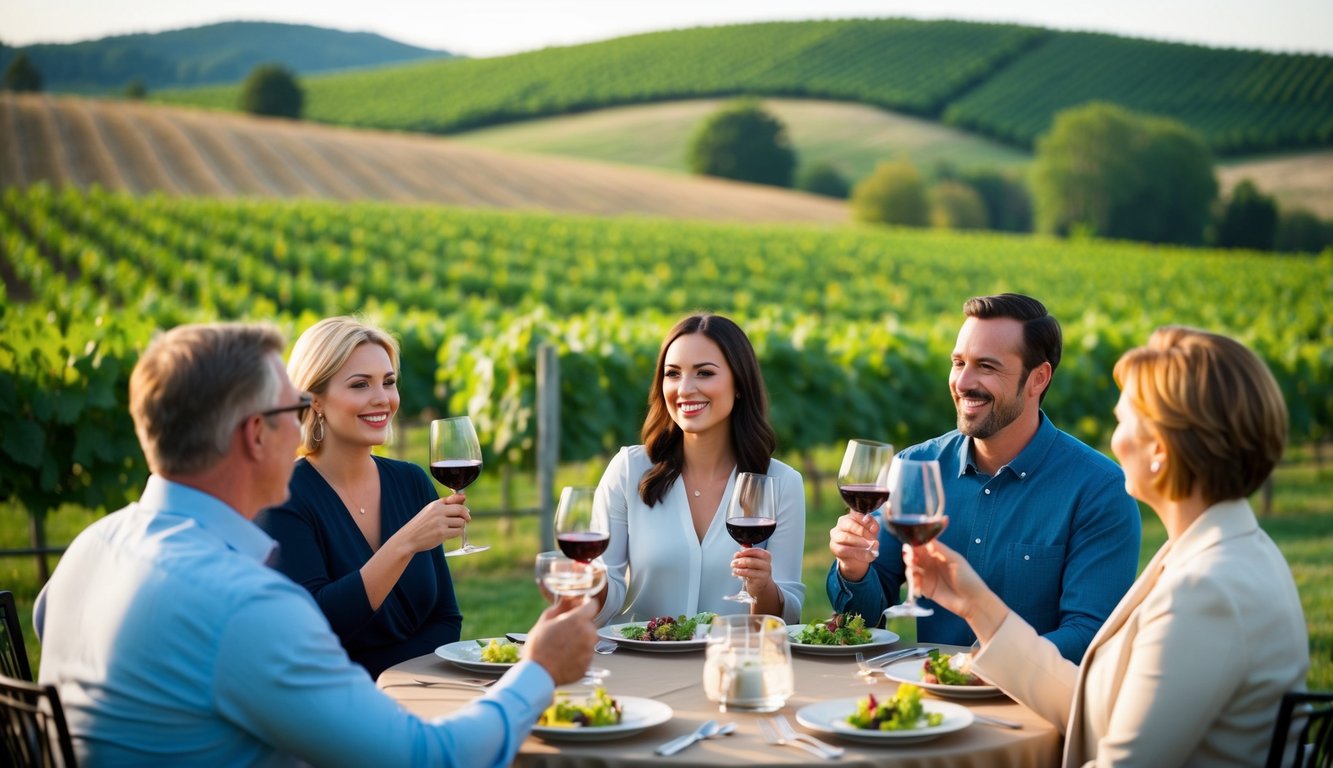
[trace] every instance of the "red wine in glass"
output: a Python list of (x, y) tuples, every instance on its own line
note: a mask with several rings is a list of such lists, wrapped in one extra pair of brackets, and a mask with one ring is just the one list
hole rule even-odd
[(777, 521), (773, 518), (757, 517), (735, 517), (726, 519), (726, 527), (730, 536), (743, 547), (752, 547), (769, 539), (776, 530)]
[[(433, 420), (431, 424), (430, 433), (430, 470), (433, 477), (452, 492), (460, 492), (479, 477), (482, 465), (482, 453), (474, 426), (467, 416)], [(486, 551), (490, 547), (469, 544), (466, 527), (462, 531), (459, 548), (444, 552), (446, 558)]]
[(869, 484), (846, 484), (838, 487), (845, 504), (852, 510), (865, 515), (871, 514), (889, 500), (890, 492), (888, 486)]
[(431, 463), (430, 470), (433, 477), (443, 485), (456, 492), (463, 490), (471, 484), (480, 476), (483, 461), (477, 460), (444, 460)]
[(557, 545), (564, 555), (574, 560), (584, 563), (589, 563), (605, 552), (609, 544), (609, 534), (595, 531), (575, 531), (557, 535)]
[(905, 515), (895, 516), (891, 515), (884, 521), (887, 527), (903, 543), (913, 546), (921, 546), (936, 538), (943, 529), (945, 524), (945, 518), (936, 516), (918, 515)]

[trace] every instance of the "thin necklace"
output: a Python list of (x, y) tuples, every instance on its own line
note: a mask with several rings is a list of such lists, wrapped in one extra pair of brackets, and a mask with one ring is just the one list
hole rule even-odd
[[(710, 479), (705, 487), (711, 488), (716, 486), (718, 482), (724, 480), (729, 477), (735, 466), (734, 463), (724, 475)], [(700, 497), (703, 492), (697, 484), (696, 485), (692, 492), (693, 496), (697, 498)], [(688, 480), (685, 480), (687, 487), (689, 484)], [(682, 470), (682, 477), (685, 475), (684, 470)]]

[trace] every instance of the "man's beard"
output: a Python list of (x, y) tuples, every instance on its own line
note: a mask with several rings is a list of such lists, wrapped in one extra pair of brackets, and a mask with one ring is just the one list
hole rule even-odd
[(965, 420), (960, 409), (957, 418), (957, 427), (961, 433), (975, 439), (988, 439), (1016, 420), (1024, 412), (1024, 403), (1021, 395), (1027, 380), (1027, 372), (1025, 372), (1020, 381), (1014, 398), (1002, 404), (983, 390), (972, 390), (959, 394), (958, 399), (969, 398), (984, 398), (991, 402), (991, 411), (979, 421), (969, 422)]

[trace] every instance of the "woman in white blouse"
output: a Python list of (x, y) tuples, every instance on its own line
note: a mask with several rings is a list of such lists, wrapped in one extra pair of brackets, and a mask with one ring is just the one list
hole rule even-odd
[[(789, 623), (799, 622), (804, 592), (801, 574), (805, 521), (805, 498), (801, 474), (771, 456), (777, 441), (769, 421), (767, 396), (756, 355), (745, 333), (731, 320), (714, 314), (695, 314), (680, 320), (667, 335), (659, 354), (640, 445), (623, 448), (609, 464), (596, 491), (595, 526), (610, 533), (609, 547), (601, 559), (608, 571), (607, 586), (597, 598), (602, 602), (599, 625), (710, 611), (726, 615), (743, 609), (723, 597), (737, 591), (741, 578), (748, 579), (748, 590), (757, 600), (751, 612), (780, 616)], [(778, 528), (768, 541), (753, 548), (740, 548), (724, 528), (727, 508), (738, 471), (767, 474), (773, 478)]]
[(1291, 571), (1276, 546), (1258, 524), (1246, 498), (1259, 488), (1281, 456), (1287, 433), (1287, 412), (1279, 387), (1261, 359), (1231, 338), (1186, 328), (1157, 329), (1146, 346), (1128, 351), (1115, 366), (1115, 379), (1122, 389), (1111, 447), (1124, 470), (1128, 493), (1149, 505), (1164, 523), (1168, 538), (1094, 638), (1078, 667), (1067, 661), (991, 592), (960, 556), (937, 542), (912, 550), (922, 594), (968, 620), (981, 642), (971, 668), (1066, 731), (1064, 765), (1247, 766), (1264, 764), (1282, 693), (1303, 687), (1309, 664), (1307, 629)]

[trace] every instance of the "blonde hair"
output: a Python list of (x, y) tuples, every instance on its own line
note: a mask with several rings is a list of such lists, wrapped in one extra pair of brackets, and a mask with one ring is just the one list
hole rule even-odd
[(134, 367), (129, 384), (130, 413), (150, 471), (163, 475), (189, 475), (208, 469), (226, 454), (236, 428), (246, 417), (272, 407), (282, 387), (278, 370), (270, 361), (269, 355), (281, 355), (285, 343), (279, 331), (270, 326), (231, 324), (183, 325), (155, 337)]
[(1164, 443), (1166, 464), (1152, 479), (1154, 487), (1172, 501), (1186, 497), (1197, 487), (1206, 503), (1247, 497), (1260, 488), (1280, 459), (1287, 439), (1288, 413), (1283, 396), (1270, 370), (1254, 352), (1232, 338), (1191, 328), (1171, 326), (1156, 329), (1145, 346), (1126, 351), (1114, 367), (1114, 378), (1154, 438)]
[[(339, 316), (321, 320), (301, 334), (293, 348), (287, 366), (288, 375), (297, 389), (315, 395), (324, 394), (333, 376), (346, 362), (359, 346), (369, 343), (378, 345), (386, 351), (395, 374), (399, 372), (399, 348), (396, 340), (384, 330), (349, 316)], [(303, 416), (301, 426), (301, 442), (297, 454), (302, 456), (319, 453), (321, 442), (314, 439), (317, 420), (315, 409), (311, 408)], [(391, 424), (386, 439), (392, 440)]]

